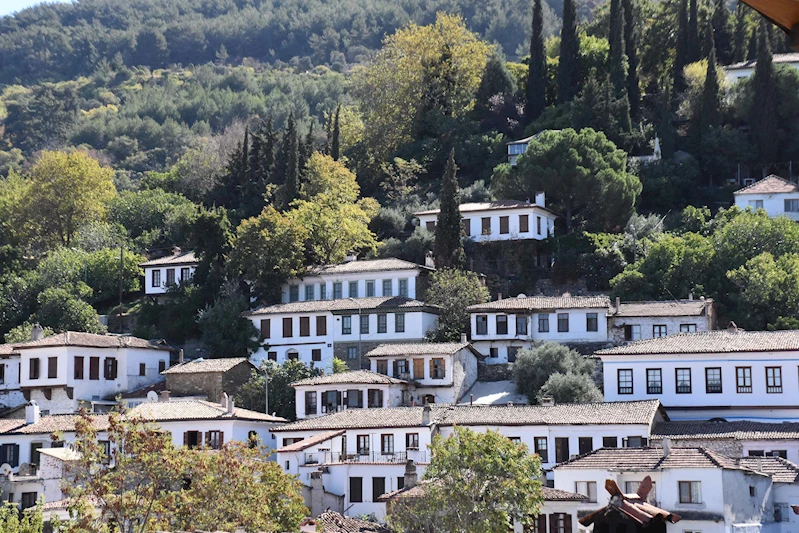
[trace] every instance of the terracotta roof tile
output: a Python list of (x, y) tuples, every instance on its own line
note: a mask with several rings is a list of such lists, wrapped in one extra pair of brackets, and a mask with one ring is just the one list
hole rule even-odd
[(363, 260), (350, 261), (341, 264), (316, 266), (309, 269), (309, 275), (324, 275), (360, 273), (399, 270), (433, 270), (428, 267), (396, 258), (383, 258), (385, 259)]
[(799, 466), (787, 460), (780, 457), (744, 457), (739, 459), (739, 464), (743, 467), (753, 471), (767, 474), (772, 477), (773, 481), (779, 483), (795, 483), (799, 475)]
[[(466, 213), (470, 212), (500, 210), (526, 208), (537, 208), (549, 211), (546, 207), (537, 205), (533, 202), (529, 202), (518, 200), (498, 200), (489, 202), (473, 202), (460, 204), (459, 209), (461, 213)], [(439, 214), (440, 209), (432, 209), (414, 213), (414, 216)]]
[(720, 330), (715, 331), (675, 334), (663, 337), (638, 341), (625, 345), (597, 351), (595, 355), (624, 355), (726, 353), (748, 352), (790, 351), (799, 350), (799, 330), (763, 331)]
[(146, 420), (155, 422), (166, 421), (191, 420), (232, 419), (250, 420), (283, 423), (287, 419), (241, 408), (234, 408), (233, 415), (228, 414), (226, 409), (217, 403), (199, 400), (182, 400), (176, 399), (164, 402), (145, 402), (133, 408), (128, 412), (130, 416), (139, 416)]
[(291, 383), (291, 387), (313, 385), (344, 384), (407, 384), (408, 382), (404, 380), (393, 378), (389, 376), (367, 370), (355, 370), (313, 377)]
[(778, 422), (774, 423), (745, 421), (713, 422), (707, 421), (669, 421), (658, 423), (654, 426), (651, 437), (654, 439), (668, 437), (674, 440), (687, 439), (707, 440), (716, 439), (757, 440), (786, 440), (799, 439), (799, 422)]
[(596, 296), (572, 296), (564, 295), (555, 297), (547, 296), (512, 297), (485, 303), (473, 305), (467, 308), (468, 312), (490, 311), (526, 311), (531, 312), (540, 310), (594, 308), (610, 308), (610, 298), (604, 295)]
[(751, 185), (742, 188), (734, 192), (735, 195), (744, 194), (765, 194), (790, 193), (799, 191), (799, 186), (776, 175), (771, 175), (758, 181)]
[(195, 256), (193, 250), (163, 257), (140, 263), (139, 266), (142, 267), (167, 266), (172, 266), (192, 264), (197, 264), (198, 260)]
[(546, 487), (542, 487), (544, 499), (546, 501), (584, 501), (588, 500), (588, 496), (562, 490)]
[(403, 355), (452, 355), (456, 353), (460, 350), (469, 346), (469, 342), (457, 343), (411, 343), (381, 344), (366, 354), (367, 357), (394, 356)]
[(313, 436), (283, 447), (277, 450), (276, 453), (298, 452), (324, 442), (328, 440), (341, 435), (345, 433), (345, 430), (336, 430), (332, 431), (326, 431)]
[[(24, 419), (14, 419), (0, 420), (0, 434), (51, 434), (55, 432), (70, 432), (75, 431), (76, 422), (80, 419), (80, 415), (76, 414), (71, 414), (67, 415), (49, 415), (41, 416), (38, 422), (28, 425)], [(108, 428), (108, 415), (93, 415), (92, 418), (94, 422), (95, 428), (101, 431)]]
[(389, 530), (377, 523), (364, 520), (357, 518), (349, 517), (333, 511), (327, 511), (316, 518), (311, 520), (308, 525), (312, 522), (316, 525), (316, 531), (323, 533), (388, 533)]
[(168, 351), (172, 349), (162, 341), (155, 342), (127, 335), (99, 334), (69, 331), (51, 335), (35, 341), (30, 341), (13, 345), (16, 350), (31, 348), (65, 346), (74, 346), (104, 348), (141, 348)]
[(360, 310), (364, 312), (373, 311), (379, 311), (386, 312), (391, 310), (408, 311), (425, 311), (438, 314), (441, 308), (416, 300), (398, 296), (396, 297), (371, 297), (355, 299), (355, 301), (347, 299), (302, 301), (264, 306), (242, 314), (246, 316), (285, 313), (320, 312), (332, 312), (336, 314), (344, 314), (346, 311), (356, 315)]
[(648, 447), (640, 448), (601, 448), (567, 461), (555, 466), (556, 469), (587, 469), (644, 471), (664, 469), (699, 468), (746, 469), (738, 464), (736, 459), (729, 458), (704, 448), (672, 448), (669, 454), (664, 457), (664, 448)]
[(241, 357), (241, 358), (198, 359), (185, 362), (171, 367), (161, 374), (187, 374), (202, 373), (225, 372), (233, 368), (242, 363), (249, 363), (254, 369), (255, 367), (248, 358)]
[(706, 300), (683, 300), (622, 302), (617, 310), (614, 305), (614, 308), (611, 312), (611, 317), (667, 317), (690, 316), (701, 316), (705, 314), (706, 303), (712, 304), (713, 300), (710, 299)]

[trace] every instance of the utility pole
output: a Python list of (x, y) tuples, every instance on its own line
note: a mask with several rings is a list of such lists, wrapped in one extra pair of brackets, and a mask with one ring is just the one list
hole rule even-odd
[(119, 276), (119, 308), (118, 312), (119, 328), (119, 333), (123, 333), (122, 315), (123, 293), (123, 288), (124, 266), (123, 260), (124, 244), (120, 244), (120, 253)]

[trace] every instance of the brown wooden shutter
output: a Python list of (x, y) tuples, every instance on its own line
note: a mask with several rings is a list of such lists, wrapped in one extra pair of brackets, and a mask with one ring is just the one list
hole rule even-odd
[(205, 434), (205, 443), (207, 447), (210, 447), (211, 445), (211, 431), (207, 431)]
[(557, 515), (555, 514), (550, 514), (549, 517), (549, 533), (557, 533)]
[(310, 336), (310, 317), (300, 317), (299, 322), (299, 336), (304, 337)]
[(546, 533), (547, 523), (547, 521), (546, 514), (541, 514), (536, 518), (537, 522), (537, 533)]
[(572, 515), (569, 513), (565, 513), (564, 516), (564, 527), (565, 533), (572, 533)]
[(397, 361), (395, 360), (393, 361), (392, 362), (392, 373), (391, 375), (395, 377), (398, 375), (397, 370)]
[(442, 377), (445, 375), (446, 371), (446, 359), (441, 357), (440, 362), (441, 360)]
[(327, 329), (326, 325), (327, 323), (326, 316), (316, 316), (316, 326), (317, 332), (315, 333), (319, 336), (327, 335)]
[(420, 358), (416, 358), (418, 359), (413, 359), (413, 379), (418, 380), (424, 379), (424, 360)]
[[(219, 441), (220, 449), (222, 445), (223, 447), (224, 441), (224, 433), (223, 431), (219, 431)], [(570, 516), (569, 514), (568, 516)]]
[(499, 220), (500, 224), (500, 232), (501, 234), (505, 234), (509, 233), (509, 217), (507, 216), (501, 216)]
[(519, 224), (520, 228), (519, 229), (520, 233), (525, 233), (529, 231), (529, 215), (519, 215)]
[(293, 336), (292, 325), (292, 317), (283, 318), (283, 338), (289, 338)]
[(271, 319), (262, 319), (260, 322), (260, 327), (261, 335), (266, 339), (270, 338), (271, 332)]
[(183, 437), (183, 444), (184, 446), (188, 446), (189, 441), (189, 437), (188, 436), (189, 432), (187, 431), (185, 431)]
[(434, 359), (430, 359), (429, 362), (429, 374), (431, 378), (435, 375), (434, 372)]

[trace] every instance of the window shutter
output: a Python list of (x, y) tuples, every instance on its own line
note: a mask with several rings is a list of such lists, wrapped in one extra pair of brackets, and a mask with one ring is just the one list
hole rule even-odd
[(338, 406), (342, 405), (342, 395), (341, 391), (336, 391), (336, 405)]
[(418, 358), (413, 360), (413, 379), (418, 380), (424, 379), (424, 360)]
[(11, 455), (10, 462), (9, 464), (13, 467), (18, 467), (19, 465), (19, 445), (15, 444), (11, 446)]
[(183, 440), (183, 444), (184, 446), (188, 446), (189, 441), (188, 432), (189, 431), (185, 432), (184, 431)]
[(557, 533), (557, 515), (555, 514), (550, 514), (549, 517), (549, 533)]
[(544, 514), (540, 514), (536, 519), (538, 523), (537, 529), (537, 533), (546, 533), (547, 522), (546, 515)]
[(219, 442), (220, 448), (224, 443), (224, 433), (223, 431), (219, 431)]
[(429, 374), (431, 377), (434, 376), (434, 366), (433, 359), (430, 359), (429, 362)]
[(571, 533), (572, 531), (572, 516), (569, 512), (564, 515), (564, 528), (566, 533)]
[(205, 442), (206, 446), (210, 447), (211, 443), (211, 431), (207, 431), (205, 434)]
[(446, 359), (442, 357), (441, 361), (442, 377), (446, 372)]
[(395, 360), (393, 361), (392, 362), (392, 376), (396, 376), (398, 375), (397, 368), (397, 361)]
[(113, 358), (112, 363), (112, 379), (117, 379), (118, 375), (118, 360)]
[(378, 403), (381, 408), (383, 405), (383, 392), (382, 390), (378, 390)]

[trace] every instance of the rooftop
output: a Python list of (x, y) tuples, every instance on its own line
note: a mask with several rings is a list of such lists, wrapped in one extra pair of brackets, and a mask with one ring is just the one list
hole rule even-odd
[(140, 416), (146, 420), (156, 422), (192, 420), (234, 419), (280, 423), (287, 422), (287, 419), (241, 408), (234, 408), (233, 414), (228, 414), (226, 408), (217, 403), (199, 400), (186, 400), (174, 399), (166, 401), (145, 402), (133, 408), (128, 412), (130, 416)]
[(388, 533), (388, 529), (377, 523), (368, 521), (358, 518), (349, 517), (333, 511), (327, 511), (316, 518), (307, 519), (303, 522), (301, 531), (315, 531), (321, 533)]
[(348, 384), (382, 384), (386, 385), (399, 384), (407, 384), (408, 382), (404, 380), (393, 378), (389, 376), (367, 370), (353, 370), (308, 378), (291, 383), (291, 387), (313, 385)]
[(77, 460), (81, 458), (81, 454), (70, 448), (66, 447), (60, 448), (43, 448), (39, 450), (40, 453), (46, 455), (53, 457), (62, 461), (73, 461)]
[[(472, 426), (567, 425), (615, 424), (620, 425), (650, 425), (661, 408), (658, 399), (644, 401), (590, 403), (582, 404), (565, 404), (552, 406), (508, 405), (467, 405), (434, 404), (430, 406), (430, 422), (439, 426), (465, 425)], [(316, 418), (301, 420), (276, 428), (271, 431), (293, 431), (409, 427), (422, 426), (424, 407), (397, 407), (374, 409), (350, 409)]]
[[(0, 420), (0, 434), (51, 434), (55, 432), (74, 432), (76, 424), (81, 416), (77, 414), (70, 414), (68, 415), (49, 415), (41, 416), (38, 422), (31, 424), (27, 424), (25, 419), (4, 419)], [(99, 431), (108, 429), (108, 415), (93, 415), (92, 419), (94, 423), (94, 427)]]
[(171, 349), (163, 340), (157, 341), (151, 341), (127, 335), (97, 334), (81, 332), (67, 331), (42, 338), (38, 340), (15, 344), (13, 346), (13, 350), (17, 350), (30, 348), (72, 346), (103, 348), (139, 348), (161, 350), (167, 351)]
[(326, 431), (313, 436), (283, 447), (277, 450), (276, 453), (297, 452), (302, 451), (315, 445), (320, 444), (328, 440), (341, 435), (345, 433), (345, 430), (335, 430), (331, 431)]
[(184, 252), (180, 252), (172, 255), (154, 259), (139, 264), (140, 267), (170, 266), (189, 265), (198, 263), (193, 251), (188, 251)]
[[(772, 62), (776, 64), (783, 63), (799, 62), (799, 53), (785, 53), (781, 54), (773, 54)], [(726, 67), (725, 70), (749, 68), (754, 68), (756, 65), (756, 60), (749, 60), (732, 64)]]
[[(515, 209), (534, 208), (543, 209), (547, 211), (551, 211), (547, 208), (539, 205), (533, 202), (518, 200), (495, 200), (497, 201), (464, 203), (460, 204), (459, 209), (461, 213)], [(434, 215), (439, 213), (440, 209), (432, 209), (414, 213), (414, 216)]]
[(686, 439), (699, 439), (703, 440), (722, 439), (747, 440), (786, 440), (799, 439), (799, 422), (780, 422), (726, 421), (713, 422), (707, 421), (668, 421), (658, 423), (654, 426), (651, 437), (654, 439), (668, 437), (673, 440)]
[(713, 303), (713, 299), (699, 300), (683, 299), (685, 300), (622, 302), (619, 307), (612, 310), (612, 316), (617, 317), (668, 317), (691, 316), (701, 316), (705, 314), (707, 305)]
[(433, 343), (419, 342), (421, 343), (410, 343), (382, 344), (373, 349), (366, 354), (366, 357), (427, 355), (452, 355), (464, 348), (470, 347), (469, 342)]
[(780, 457), (743, 457), (738, 459), (740, 465), (745, 468), (753, 471), (763, 473), (771, 476), (773, 481), (779, 483), (795, 483), (799, 475), (799, 466), (787, 460)]
[(563, 309), (594, 308), (610, 308), (610, 298), (604, 295), (596, 296), (574, 296), (565, 294), (561, 296), (528, 296), (522, 295), (470, 306), (466, 309), (470, 312), (490, 311), (529, 311)]
[[(735, 195), (744, 194), (764, 194), (791, 193), (799, 191), (799, 186), (794, 183), (775, 175), (771, 175), (754, 183), (754, 184), (744, 187), (734, 192)], [(793, 54), (798, 56), (799, 54)]]
[(356, 260), (338, 264), (330, 265), (323, 265), (312, 267), (308, 270), (308, 275), (325, 275), (344, 274), (401, 270), (434, 270), (428, 267), (396, 258), (386, 258), (384, 259), (362, 260)]
[[(380, 496), (378, 501), (384, 502), (399, 498), (401, 499), (410, 498), (417, 498), (425, 495), (426, 487), (432, 482), (428, 481), (421, 481), (420, 483), (411, 488), (398, 489)], [(588, 497), (580, 494), (542, 486), (543, 497), (544, 501), (586, 501)]]
[(737, 460), (719, 454), (705, 448), (672, 448), (669, 454), (665, 454), (663, 448), (657, 447), (642, 447), (638, 448), (601, 448), (561, 463), (553, 468), (562, 469), (586, 469), (609, 470), (642, 471), (669, 469), (698, 468), (717, 468), (735, 470), (747, 470), (738, 464)]
[(625, 345), (597, 351), (595, 355), (640, 355), (663, 354), (703, 354), (749, 352), (799, 351), (799, 330), (761, 331), (746, 331), (735, 329), (673, 334), (669, 336), (638, 341)]
[(318, 300), (302, 301), (264, 306), (242, 314), (246, 316), (269, 314), (302, 313), (315, 312), (330, 312), (337, 314), (351, 313), (356, 314), (360, 311), (389, 311), (393, 310), (404, 311), (424, 311), (438, 314), (441, 308), (420, 301), (403, 297), (397, 296), (393, 297), (370, 297), (354, 299)]
[(242, 358), (197, 359), (185, 362), (171, 367), (161, 374), (185, 374), (204, 373), (225, 372), (233, 368), (242, 363), (246, 363), (255, 368), (248, 358), (240, 357)]

